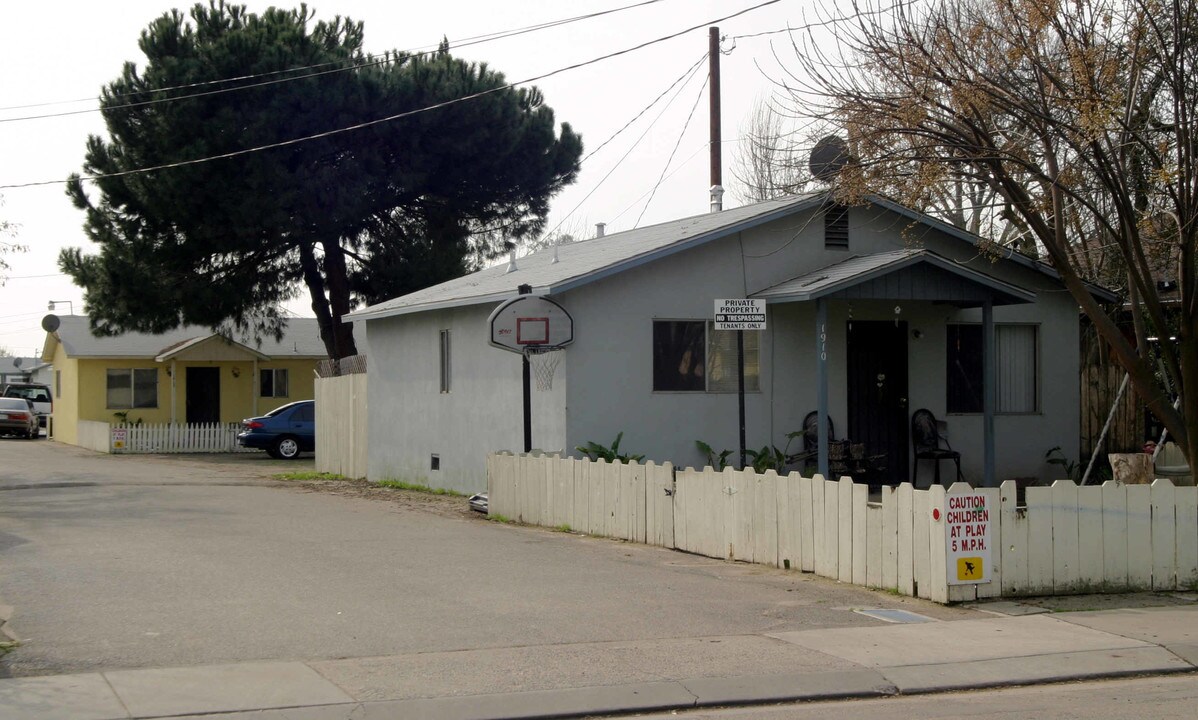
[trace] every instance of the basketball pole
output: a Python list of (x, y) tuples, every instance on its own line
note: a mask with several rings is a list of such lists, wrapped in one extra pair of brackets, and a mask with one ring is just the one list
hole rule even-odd
[[(530, 363), (527, 352), (521, 353), (522, 363), (523, 407), (523, 421), (524, 453), (530, 453), (532, 449), (531, 388), (531, 374)], [(522, 295), (531, 294), (532, 289), (530, 285), (524, 284), (518, 286), (518, 293)]]

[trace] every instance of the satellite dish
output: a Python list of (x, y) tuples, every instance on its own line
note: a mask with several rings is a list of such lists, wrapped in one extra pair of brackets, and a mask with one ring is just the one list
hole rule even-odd
[(41, 325), (42, 329), (49, 333), (55, 332), (60, 326), (60, 318), (53, 314), (48, 314), (42, 318)]
[(849, 157), (848, 148), (846, 142), (838, 136), (830, 135), (819, 140), (811, 151), (809, 162), (809, 168), (813, 177), (823, 182), (831, 182), (848, 163)]
[(13, 359), (13, 366), (16, 368), (20, 368), (23, 362), (23, 358), (17, 357)]

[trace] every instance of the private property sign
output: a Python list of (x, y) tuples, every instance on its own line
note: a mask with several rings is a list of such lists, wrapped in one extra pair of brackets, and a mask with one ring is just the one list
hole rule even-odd
[(716, 299), (715, 304), (715, 313), (714, 317), (716, 330), (766, 330), (766, 301), (750, 299)]
[(947, 557), (946, 568), (948, 585), (987, 583), (991, 581), (991, 524), (998, 519), (991, 516), (992, 508), (988, 507), (986, 496), (981, 493), (964, 493), (947, 495), (944, 514)]

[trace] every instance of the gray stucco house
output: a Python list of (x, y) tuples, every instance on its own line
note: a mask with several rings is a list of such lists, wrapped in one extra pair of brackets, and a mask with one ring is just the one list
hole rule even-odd
[[(369, 367), (369, 477), (374, 480), (396, 477), (463, 491), (484, 490), (487, 452), (523, 449), (521, 358), (488, 345), (487, 315), (525, 284), (562, 305), (574, 318), (575, 342), (565, 350), (550, 391), (532, 392), (533, 444), (539, 449), (568, 451), (590, 440), (607, 444), (622, 430), (623, 448), (681, 466), (702, 464), (696, 439), (720, 449), (738, 446), (735, 334), (712, 329), (714, 299), (758, 298), (767, 300), (768, 329), (745, 333), (747, 445), (782, 445), (823, 402), (835, 436), (865, 444), (871, 457), (885, 457), (885, 481), (909, 480), (914, 465), (909, 421), (915, 409), (929, 408), (942, 423), (967, 479), (977, 485), (1017, 477), (1050, 478), (1054, 473), (1043, 457), (1054, 445), (1076, 458), (1079, 444), (1079, 308), (1050, 267), (1018, 255), (997, 258), (982, 251), (980, 239), (880, 197), (846, 208), (817, 192), (726, 210), (552, 248), (423, 290), (356, 311), (347, 320), (364, 321), (372, 355)], [(922, 461), (920, 486), (932, 478), (932, 462)], [(984, 350), (988, 327), (994, 340), (989, 364)]]

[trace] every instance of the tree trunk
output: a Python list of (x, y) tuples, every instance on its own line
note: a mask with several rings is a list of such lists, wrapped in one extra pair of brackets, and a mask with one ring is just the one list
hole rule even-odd
[[(305, 243), (300, 248), (301, 267), (311, 300), (311, 306), (317, 318), (321, 338), (330, 359), (337, 359), (356, 354), (351, 325), (345, 325), (340, 322), (340, 313), (335, 320), (330, 300), (325, 295), (325, 280), (322, 274), (312, 246)], [(344, 286), (348, 286), (344, 273), (345, 266), (343, 254), (340, 261)], [(348, 305), (348, 295), (346, 291), (346, 308)]]
[(328, 300), (331, 312), (332, 332), (335, 354), (330, 356), (336, 359), (352, 356), (357, 354), (353, 333), (353, 326), (342, 321), (343, 316), (350, 312), (350, 292), (344, 250), (336, 239), (321, 241), (324, 252), (324, 268), (328, 292)]

